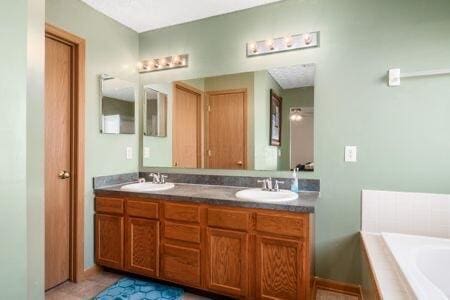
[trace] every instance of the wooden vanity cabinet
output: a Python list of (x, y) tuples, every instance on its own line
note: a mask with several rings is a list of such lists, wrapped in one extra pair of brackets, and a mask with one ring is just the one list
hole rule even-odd
[(172, 203), (165, 203), (162, 207), (161, 219), (163, 224), (161, 246), (161, 278), (170, 281), (198, 288), (203, 288), (202, 277), (202, 264), (201, 260), (202, 256), (201, 231), (201, 209), (199, 205)]
[(118, 269), (123, 269), (124, 265), (124, 219), (123, 215), (124, 211), (122, 199), (108, 198), (96, 198), (95, 233), (95, 255), (97, 264)]
[(247, 211), (218, 208), (207, 208), (207, 214), (206, 267), (206, 281), (208, 289), (217, 292), (244, 298), (248, 297), (249, 279), (248, 269), (249, 267), (249, 233), (250, 215)]
[(126, 199), (125, 238), (125, 270), (131, 272), (146, 276), (155, 277), (159, 275), (159, 255), (160, 245), (159, 247), (160, 237), (159, 206), (157, 202), (130, 199)]
[(142, 275), (160, 279), (240, 299), (310, 299), (311, 277), (312, 215), (269, 210), (231, 207), (159, 200), (110, 198), (96, 197), (96, 208), (95, 254), (97, 264)]

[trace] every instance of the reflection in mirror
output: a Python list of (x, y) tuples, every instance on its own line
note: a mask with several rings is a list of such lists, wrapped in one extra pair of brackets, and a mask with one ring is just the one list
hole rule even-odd
[(106, 75), (102, 75), (100, 79), (101, 91), (101, 133), (116, 134), (135, 134), (135, 86), (133, 83)]
[[(165, 137), (143, 136), (144, 167), (159, 167), (261, 170), (276, 170), (283, 171), (297, 169), (311, 172), (314, 168), (314, 88), (315, 64), (308, 64), (275, 68), (259, 71), (193, 79), (162, 84), (149, 84), (144, 87), (147, 91), (154, 90), (153, 95), (146, 98), (158, 99), (155, 93), (164, 93), (167, 105), (167, 133)], [(147, 113), (147, 123), (152, 115)]]
[(144, 128), (144, 134), (148, 136), (161, 137), (165, 137), (167, 134), (167, 94), (154, 90), (155, 89), (146, 88), (145, 91), (144, 114), (145, 115)]

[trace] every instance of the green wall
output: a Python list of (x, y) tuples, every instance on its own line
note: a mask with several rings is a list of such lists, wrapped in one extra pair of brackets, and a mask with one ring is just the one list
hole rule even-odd
[(271, 170), (275, 171), (279, 169), (278, 152), (279, 147), (269, 145), (270, 135), (270, 90), (273, 89), (276, 94), (281, 95), (282, 88), (278, 84), (266, 70), (255, 72), (255, 95), (254, 116), (255, 146), (254, 152), (255, 160), (255, 170)]
[[(282, 91), (281, 95), (283, 99), (282, 102), (283, 119), (282, 122), (282, 141), (290, 141), (290, 108), (295, 107), (314, 107), (314, 87), (305, 87), (301, 88), (287, 89)], [(281, 149), (280, 166), (279, 170), (290, 170), (290, 143), (288, 142), (286, 143), (282, 143)]]
[(0, 218), (0, 287), (2, 299), (43, 299), (44, 291), (43, 276), (44, 268), (43, 263), (44, 259), (43, 194), (43, 78), (44, 48), (44, 2), (40, 0), (19, 0), (0, 2), (0, 38), (2, 42), (0, 49), (0, 118), (3, 122), (0, 126), (0, 138), (3, 146), (0, 150)]
[[(404, 79), (400, 87), (390, 88), (386, 86), (386, 71), (393, 67), (401, 67), (405, 72), (450, 67), (450, 2), (446, 0), (377, 0), (285, 0), (275, 4), (139, 34), (141, 58), (152, 58), (177, 53), (190, 53), (190, 68), (145, 74), (141, 78), (143, 82), (162, 82), (260, 70), (283, 65), (316, 63), (315, 96), (315, 145), (316, 171), (312, 174), (302, 174), (301, 177), (321, 178), (321, 196), (316, 209), (316, 275), (323, 277), (352, 282), (360, 282), (359, 236), (360, 222), (360, 193), (364, 188), (404, 191), (450, 193), (450, 135), (450, 76)], [(245, 57), (245, 42), (315, 30), (321, 31), (321, 48), (250, 58)], [(343, 161), (345, 145), (358, 145), (358, 163), (347, 163)], [(182, 170), (188, 172), (216, 174), (241, 174), (236, 171), (202, 171)], [(252, 176), (264, 174), (289, 176), (288, 172), (249, 172)]]
[[(94, 229), (93, 224), (94, 205), (93, 201), (92, 178), (96, 176), (116, 174), (136, 171), (139, 163), (139, 134), (127, 135), (100, 134), (99, 125), (100, 93), (99, 76), (103, 73), (134, 82), (138, 82), (138, 76), (136, 70), (136, 63), (138, 59), (138, 34), (94, 10), (79, 0), (46, 0), (46, 21), (81, 37), (86, 40), (86, 73), (85, 158), (85, 268), (91, 267), (94, 263), (93, 240)], [(126, 146), (131, 146), (133, 150), (133, 160), (126, 160)], [(136, 112), (136, 133), (140, 117), (140, 104), (138, 101)]]
[[(173, 87), (172, 83), (162, 83), (158, 84), (150, 84), (145, 87), (147, 87), (163, 93), (167, 94), (167, 136), (161, 137), (143, 136), (142, 141), (143, 147), (148, 147), (150, 155), (148, 158), (143, 158), (143, 165), (148, 166), (152, 166), (163, 167), (172, 166), (172, 119), (173, 111), (172, 113), (173, 101)], [(142, 151), (140, 155), (144, 155)]]

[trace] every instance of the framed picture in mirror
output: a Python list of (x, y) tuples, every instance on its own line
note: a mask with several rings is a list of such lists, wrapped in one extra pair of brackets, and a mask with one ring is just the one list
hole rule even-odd
[(282, 106), (282, 98), (279, 96), (271, 89), (270, 92), (270, 146), (281, 146), (281, 132), (282, 116), (281, 112)]

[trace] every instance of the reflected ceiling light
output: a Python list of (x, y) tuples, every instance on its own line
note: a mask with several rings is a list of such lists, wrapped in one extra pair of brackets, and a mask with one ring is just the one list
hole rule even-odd
[(147, 60), (143, 60), (137, 63), (137, 68), (139, 73), (143, 73), (166, 70), (174, 69), (179, 68), (183, 68), (188, 66), (188, 54), (180, 54), (182, 55), (177, 55), (158, 58)]
[(269, 54), (293, 50), (297, 50), (309, 48), (319, 47), (319, 36), (320, 32), (310, 32), (301, 34), (289, 35), (285, 37), (281, 37), (272, 39), (263, 40), (255, 42), (251, 42), (247, 43), (247, 47), (246, 51), (247, 57)]
[(290, 120), (296, 122), (302, 120), (303, 118), (301, 114), (301, 111), (303, 111), (299, 108), (292, 108), (291, 111), (290, 116)]

